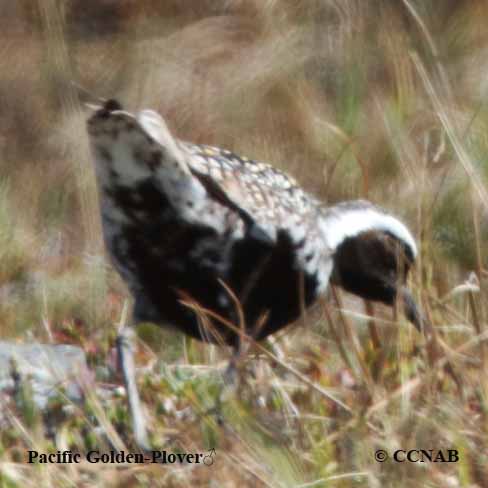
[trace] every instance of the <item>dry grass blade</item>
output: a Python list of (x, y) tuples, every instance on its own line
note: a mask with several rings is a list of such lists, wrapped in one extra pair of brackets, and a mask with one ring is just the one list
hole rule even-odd
[(414, 63), (433, 104), (437, 114), (462, 166), (475, 190), (478, 197), (483, 204), (487, 212), (488, 210), (488, 193), (484, 185), (481, 177), (475, 167), (472, 163), (460, 140), (455, 127), (452, 122), (445, 109), (445, 104), (442, 103), (418, 55), (412, 52), (411, 56)]
[[(255, 341), (251, 336), (243, 335), (242, 337), (249, 342), (258, 350), (288, 372), (292, 374), (312, 389), (333, 402), (351, 414), (351, 409), (341, 401), (328, 392), (291, 366), (283, 361), (264, 347), (260, 343)], [(197, 313), (199, 312), (207, 315), (222, 325), (237, 333), (242, 334), (241, 328), (236, 326), (224, 318), (212, 311), (201, 307), (197, 307), (191, 302), (182, 301), (180, 302)]]
[(364, 355), (361, 349), (358, 338), (346, 317), (342, 314), (341, 310), (343, 309), (341, 300), (335, 286), (332, 286), (332, 293), (337, 305), (339, 311), (339, 315), (345, 331), (357, 361), (360, 366), (364, 381), (369, 391), (370, 398), (374, 398), (374, 383), (367, 365), (364, 359)]
[[(417, 376), (400, 387), (386, 398), (371, 406), (367, 411), (366, 418), (370, 417), (375, 413), (388, 407), (392, 402), (405, 395), (409, 395), (426, 383), (434, 378), (438, 374), (439, 370), (446, 366), (451, 358), (451, 353), (447, 350), (445, 355), (436, 361), (428, 372), (424, 373), (423, 377)], [(462, 354), (467, 352), (471, 349), (488, 340), (488, 330), (482, 334), (474, 337), (455, 349), (454, 350), (452, 355), (457, 354)]]

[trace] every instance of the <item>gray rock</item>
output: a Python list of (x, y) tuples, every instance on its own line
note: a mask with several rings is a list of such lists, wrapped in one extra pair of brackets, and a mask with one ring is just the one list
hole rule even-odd
[(21, 344), (10, 342), (0, 341), (0, 405), (2, 396), (15, 389), (15, 381), (12, 373), (14, 369), (18, 374), (20, 381), (30, 381), (33, 394), (33, 401), (39, 409), (44, 409), (50, 397), (56, 394), (59, 387), (63, 387), (68, 397), (74, 401), (80, 401), (82, 397), (82, 392), (77, 379), (88, 374), (85, 355), (81, 348), (69, 345), (49, 345), (37, 343)]

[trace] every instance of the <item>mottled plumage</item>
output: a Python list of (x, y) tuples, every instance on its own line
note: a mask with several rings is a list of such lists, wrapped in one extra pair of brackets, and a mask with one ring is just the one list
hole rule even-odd
[[(242, 302), (249, 334), (261, 316), (268, 317), (255, 336), (259, 339), (295, 320), (303, 309), (325, 291), (333, 270), (335, 256), (346, 239), (362, 242), (361, 235), (367, 232), (374, 248), (385, 239), (396, 240), (406, 252), (406, 268), (412, 263), (416, 253), (415, 243), (403, 224), (380, 209), (365, 201), (348, 202), (328, 208), (299, 187), (295, 180), (268, 164), (254, 161), (214, 147), (191, 144), (173, 138), (159, 115), (151, 111), (143, 111), (137, 117), (121, 110), (115, 102), (109, 102), (89, 120), (88, 127), (96, 162), (96, 169), (100, 189), (102, 218), (106, 243), (117, 268), (135, 297), (135, 320), (174, 326), (195, 337), (203, 338), (196, 314), (180, 302), (181, 297), (191, 297), (200, 305), (235, 323), (237, 317), (235, 305), (219, 280), (223, 281)], [(229, 343), (235, 343), (236, 335), (220, 324), (218, 336)], [(380, 293), (369, 293), (368, 298), (390, 302), (396, 297), (394, 291), (384, 300)], [(346, 282), (338, 269), (334, 275), (339, 283)], [(218, 339), (205, 334), (205, 340)], [(395, 258), (390, 265), (397, 267)]]
[[(407, 316), (417, 327), (421, 327), (421, 317), (410, 294), (403, 284), (417, 252), (414, 240), (404, 224), (378, 207), (366, 201), (347, 202), (328, 207), (306, 192), (289, 176), (267, 164), (251, 160), (222, 149), (180, 141), (171, 135), (163, 119), (154, 111), (142, 111), (136, 116), (124, 111), (118, 102), (110, 100), (97, 110), (88, 121), (88, 130), (95, 162), (105, 242), (114, 263), (135, 298), (134, 322), (149, 321), (165, 326), (172, 326), (196, 338), (238, 346), (240, 336), (217, 320), (212, 320), (211, 330), (205, 329), (194, 311), (182, 303), (181, 299), (190, 300), (239, 326), (237, 308), (224, 283), (240, 301), (244, 315), (246, 333), (257, 339), (261, 339), (292, 322), (325, 291), (330, 281), (364, 298), (391, 304), (399, 297), (403, 300)], [(132, 358), (122, 340), (119, 344), (138, 443), (145, 444), (146, 440), (133, 373)]]

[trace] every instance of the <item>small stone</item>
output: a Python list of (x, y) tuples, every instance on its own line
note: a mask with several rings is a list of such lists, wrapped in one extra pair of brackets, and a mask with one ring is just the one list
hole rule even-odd
[(44, 409), (51, 397), (56, 395), (58, 388), (62, 387), (67, 396), (73, 401), (81, 401), (82, 393), (78, 380), (84, 373), (88, 374), (85, 355), (81, 348), (70, 345), (49, 345), (37, 343), (19, 344), (0, 340), (0, 393), (10, 392), (15, 383), (12, 377), (12, 367), (14, 367), (21, 381), (30, 381), (33, 393), (33, 400), (38, 409)]

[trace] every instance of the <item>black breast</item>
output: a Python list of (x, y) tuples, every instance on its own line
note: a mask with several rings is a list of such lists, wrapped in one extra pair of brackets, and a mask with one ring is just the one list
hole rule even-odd
[(236, 334), (216, 320), (211, 321), (216, 334), (204, 330), (194, 311), (181, 303), (181, 299), (189, 297), (201, 306), (238, 325), (238, 316), (235, 305), (219, 281), (223, 281), (241, 301), (248, 333), (260, 339), (297, 319), (303, 306), (310, 304), (316, 296), (317, 282), (315, 276), (306, 275), (298, 269), (295, 258), (296, 250), (286, 232), (279, 232), (275, 243), (263, 240), (249, 232), (243, 238), (234, 240), (231, 226), (227, 233), (218, 233), (208, 226), (188, 223), (179, 218), (161, 192), (148, 180), (132, 191), (116, 186), (110, 194), (117, 206), (130, 218), (124, 223), (119, 225), (108, 241), (108, 248), (135, 298), (135, 320), (173, 326), (194, 337), (213, 342), (223, 341), (229, 344), (236, 343)]

